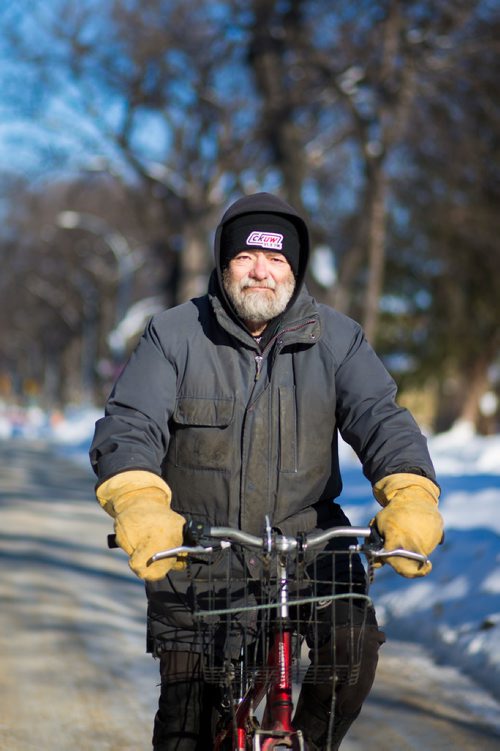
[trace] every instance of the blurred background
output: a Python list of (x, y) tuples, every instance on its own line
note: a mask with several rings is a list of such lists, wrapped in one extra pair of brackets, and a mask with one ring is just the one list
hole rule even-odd
[[(497, 749), (500, 687), (500, 407), (500, 0), (0, 0), (0, 562), (0, 707), (0, 747), (12, 751), (146, 749), (157, 700), (157, 664), (144, 658), (144, 585), (128, 571), (123, 556), (105, 547), (112, 523), (95, 502), (87, 449), (107, 395), (152, 314), (205, 292), (213, 263), (213, 232), (226, 206), (244, 194), (264, 190), (279, 194), (308, 217), (313, 249), (307, 284), (313, 295), (359, 321), (398, 383), (400, 402), (410, 408), (426, 433), (441, 487), (446, 539), (433, 556), (433, 580), (408, 582), (381, 570), (373, 590), (379, 618), (390, 638), (372, 699), (355, 727), (350, 748), (387, 748), (388, 736), (396, 747)], [(375, 511), (369, 485), (349, 447), (341, 443), (344, 509), (353, 523), (365, 524)], [(489, 694), (463, 681), (468, 672)]]
[(265, 190), (278, 193), (308, 217), (314, 250), (307, 284), (313, 294), (359, 321), (399, 384), (401, 402), (410, 407), (424, 429), (439, 433), (461, 422), (484, 434), (499, 433), (500, 357), (500, 9), (497, 0), (119, 0), (3, 0), (0, 10), (0, 406), (21, 424), (32, 409), (57, 419), (68, 407), (101, 406), (151, 314), (205, 292), (211, 268), (214, 228), (227, 205), (244, 193)]

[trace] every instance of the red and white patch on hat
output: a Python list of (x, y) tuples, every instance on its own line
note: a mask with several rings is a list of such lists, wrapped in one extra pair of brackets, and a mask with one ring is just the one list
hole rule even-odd
[(266, 232), (255, 230), (251, 232), (246, 241), (247, 245), (257, 246), (268, 249), (275, 250), (282, 250), (283, 244), (283, 235), (279, 233)]

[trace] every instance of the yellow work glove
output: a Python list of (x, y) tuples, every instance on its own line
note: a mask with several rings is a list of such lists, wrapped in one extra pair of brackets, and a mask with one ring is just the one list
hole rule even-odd
[[(387, 476), (376, 483), (373, 487), (374, 496), (384, 508), (372, 520), (385, 540), (384, 549), (391, 550), (402, 548), (428, 556), (441, 541), (443, 534), (443, 519), (438, 510), (439, 488), (428, 478), (410, 473), (400, 473)], [(386, 560), (398, 574), (410, 578), (425, 576), (431, 571), (432, 566), (429, 561), (422, 566), (419, 562), (394, 556)]]
[(129, 556), (129, 566), (139, 578), (151, 581), (163, 579), (171, 569), (181, 569), (185, 567), (185, 563), (174, 558), (167, 558), (148, 565), (149, 560), (153, 554), (166, 549), (177, 547), (183, 545), (183, 528), (185, 519), (170, 508), (171, 492), (164, 480), (152, 472), (139, 470), (131, 470), (117, 474), (98, 486), (96, 493), (98, 501), (108, 514), (113, 517), (117, 543)]

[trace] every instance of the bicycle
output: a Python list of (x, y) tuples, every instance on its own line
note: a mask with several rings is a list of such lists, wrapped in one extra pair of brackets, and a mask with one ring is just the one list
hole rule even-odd
[[(265, 534), (260, 537), (227, 527), (211, 527), (191, 521), (186, 525), (185, 542), (182, 546), (156, 553), (150, 562), (169, 557), (186, 556), (188, 569), (196, 562), (197, 570), (192, 579), (193, 615), (198, 626), (200, 652), (204, 654), (203, 678), (221, 689), (220, 718), (215, 731), (214, 751), (266, 751), (277, 748), (308, 751), (301, 729), (293, 726), (293, 684), (347, 681), (352, 684), (358, 680), (367, 612), (373, 604), (367, 591), (373, 577), (373, 562), (393, 556), (400, 556), (426, 563), (426, 556), (400, 549), (384, 551), (383, 541), (374, 527), (338, 527), (308, 535), (287, 536), (274, 529), (266, 518)], [(355, 564), (359, 553), (366, 559), (367, 567), (362, 582)], [(330, 740), (335, 716), (335, 693), (333, 689), (328, 736)], [(338, 623), (347, 619), (348, 631), (344, 625), (342, 648), (338, 636)], [(309, 665), (304, 665), (303, 648), (306, 643), (311, 648)], [(357, 537), (357, 542), (340, 547), (332, 542)], [(259, 721), (257, 711), (265, 698), (265, 706)]]

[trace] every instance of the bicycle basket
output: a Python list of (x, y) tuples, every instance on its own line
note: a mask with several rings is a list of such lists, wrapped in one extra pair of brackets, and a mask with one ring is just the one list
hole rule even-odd
[(291, 640), (292, 661), (289, 666), (291, 680), (303, 683), (322, 683), (336, 681), (353, 684), (358, 680), (364, 638), (371, 601), (367, 593), (367, 582), (357, 554), (350, 551), (327, 551), (308, 553), (305, 559), (297, 554), (288, 554), (286, 581), (278, 574), (277, 554), (258, 556), (235, 546), (221, 553), (216, 563), (202, 567), (192, 579), (194, 598), (193, 613), (205, 656), (204, 677), (207, 682), (224, 685), (230, 681), (241, 694), (253, 683), (266, 678), (274, 671), (282, 670), (273, 658), (273, 644), (286, 638)]

